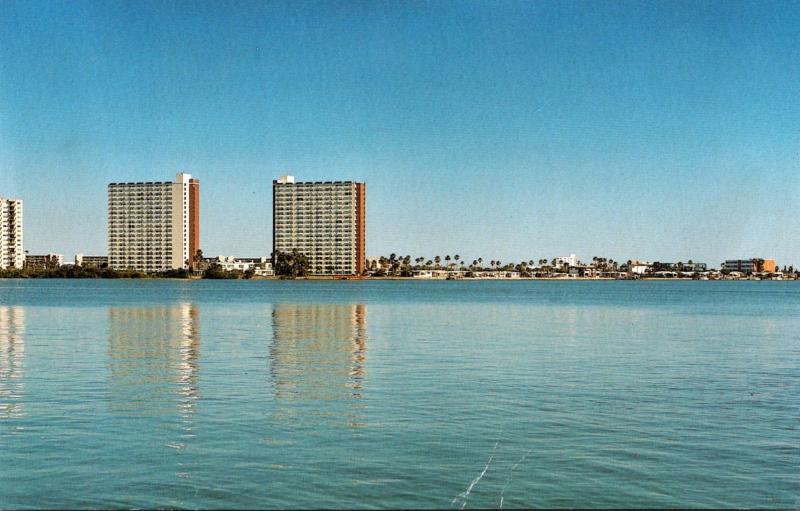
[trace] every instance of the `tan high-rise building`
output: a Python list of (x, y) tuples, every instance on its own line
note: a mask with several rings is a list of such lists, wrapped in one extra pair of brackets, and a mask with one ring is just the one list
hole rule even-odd
[(158, 272), (173, 269), (189, 268), (199, 247), (199, 180), (192, 178), (190, 174), (178, 173), (174, 182), (156, 182), (112, 183), (108, 185), (108, 265), (114, 269), (130, 269), (147, 272)]
[(351, 181), (295, 182), (294, 176), (285, 176), (273, 181), (273, 250), (275, 258), (279, 252), (288, 253), (296, 249), (309, 259), (311, 274), (361, 275), (365, 268), (365, 184)]
[(23, 245), (23, 204), (21, 200), (9, 199), (0, 198), (0, 269), (13, 268), (23, 268), (25, 260), (25, 255)]

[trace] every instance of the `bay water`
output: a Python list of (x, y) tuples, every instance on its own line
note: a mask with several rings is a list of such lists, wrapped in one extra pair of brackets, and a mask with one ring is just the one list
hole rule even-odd
[(199, 507), (361, 508), (590, 507), (738, 507), (795, 508), (800, 506), (800, 282), (314, 281), (2, 280), (0, 284), (0, 508)]

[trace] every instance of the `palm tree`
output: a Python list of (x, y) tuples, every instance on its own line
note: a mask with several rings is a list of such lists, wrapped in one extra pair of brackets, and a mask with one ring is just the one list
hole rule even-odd
[(483, 265), (482, 264), (482, 260), (483, 261), (481, 257), (480, 256), (477, 260), (479, 266)]
[(447, 268), (448, 267), (450, 266), (449, 263), (451, 259), (450, 255), (446, 255), (445, 258)]
[(441, 257), (437, 255), (438, 256), (435, 256), (434, 260), (436, 264), (437, 270), (439, 265), (439, 264), (441, 261)]
[(460, 255), (456, 254), (454, 257), (454, 259), (456, 262), (457, 264), (460, 259)]

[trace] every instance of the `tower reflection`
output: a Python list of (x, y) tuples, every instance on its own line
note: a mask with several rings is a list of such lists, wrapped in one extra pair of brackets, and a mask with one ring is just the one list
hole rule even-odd
[(194, 304), (183, 303), (172, 306), (150, 307), (119, 307), (109, 309), (109, 327), (110, 391), (115, 395), (111, 401), (113, 412), (129, 415), (158, 416), (174, 413), (176, 408), (183, 419), (189, 419), (194, 413), (198, 396), (199, 349), (200, 343), (199, 310)]
[(25, 344), (24, 340), (25, 328), (25, 308), (17, 306), (0, 306), (0, 419), (11, 419), (23, 416), (24, 379), (24, 362)]
[[(316, 413), (334, 415), (351, 413), (353, 409), (338, 410), (334, 402), (361, 397), (364, 390), (367, 330), (366, 323), (367, 307), (363, 304), (275, 304), (272, 314), (273, 338), (270, 348), (271, 370), (275, 398), (280, 400), (317, 401)], [(358, 425), (353, 417), (352, 425)], [(329, 404), (333, 409), (326, 410)]]

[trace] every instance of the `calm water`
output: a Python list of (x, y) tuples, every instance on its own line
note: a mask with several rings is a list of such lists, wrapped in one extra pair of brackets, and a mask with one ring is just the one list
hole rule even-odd
[(439, 507), (762, 507), (800, 507), (800, 282), (309, 282), (49, 281), (0, 281), (0, 507)]

